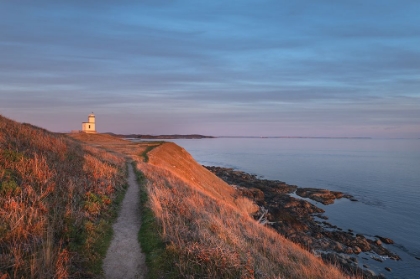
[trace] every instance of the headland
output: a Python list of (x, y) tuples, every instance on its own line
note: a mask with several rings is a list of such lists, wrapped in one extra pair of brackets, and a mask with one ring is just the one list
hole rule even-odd
[[(139, 239), (145, 252), (149, 275), (155, 274), (157, 278), (346, 278), (379, 278), (348, 263), (353, 268), (343, 268), (340, 262), (331, 260), (331, 256), (322, 256), (321, 250), (337, 252), (332, 243), (340, 243), (344, 252), (355, 253), (369, 249), (381, 255), (396, 256), (382, 249), (379, 242), (373, 243), (363, 238), (327, 229), (314, 218), (322, 218), (322, 211), (309, 203), (289, 195), (298, 188), (284, 183), (262, 180), (250, 175), (227, 169), (212, 168), (220, 177), (197, 163), (187, 151), (173, 143), (150, 141), (133, 142), (109, 135), (81, 133), (65, 135), (52, 133), (28, 124), (22, 124), (0, 117), (0, 139), (1, 221), (7, 226), (1, 227), (1, 276), (31, 277), (31, 270), (40, 276), (51, 274), (63, 278), (81, 276), (92, 277), (101, 275), (101, 263), (112, 235), (110, 227), (117, 214), (118, 202), (124, 192), (125, 163), (133, 160), (141, 186), (142, 224)], [(308, 189), (300, 194), (328, 202), (342, 194)], [(17, 248), (20, 254), (13, 253)]]

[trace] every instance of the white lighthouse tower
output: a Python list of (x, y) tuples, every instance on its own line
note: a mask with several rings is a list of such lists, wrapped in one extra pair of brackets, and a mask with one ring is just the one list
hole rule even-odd
[(95, 122), (95, 116), (92, 111), (92, 113), (88, 115), (88, 122), (83, 122), (82, 125), (82, 131), (88, 133), (96, 133)]

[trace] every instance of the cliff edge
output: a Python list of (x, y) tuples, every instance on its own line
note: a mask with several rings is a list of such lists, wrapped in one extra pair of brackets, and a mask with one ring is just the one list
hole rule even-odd
[(187, 278), (347, 278), (336, 267), (326, 264), (319, 258), (286, 239), (270, 228), (259, 223), (250, 216), (259, 208), (248, 199), (239, 195), (236, 190), (200, 165), (182, 148), (172, 143), (164, 143), (148, 153), (149, 159), (148, 163), (139, 163), (137, 167), (148, 178), (145, 187), (148, 197), (148, 206), (153, 212), (159, 226), (158, 232), (165, 246), (164, 252), (171, 256), (167, 258), (169, 270), (161, 270), (159, 275), (168, 278), (182, 277)]

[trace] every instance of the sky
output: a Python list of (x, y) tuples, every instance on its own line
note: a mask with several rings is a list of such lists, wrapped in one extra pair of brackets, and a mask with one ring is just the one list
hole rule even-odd
[(98, 132), (149, 134), (200, 134), (218, 136), (308, 136), (402, 138), (420, 138), (420, 0), (316, 1), (249, 0), (211, 1), (194, 0), (98, 1), (75, 0), (71, 1), (0, 1), (0, 114), (17, 121), (30, 123), (56, 132), (78, 131), (90, 112), (95, 112)]

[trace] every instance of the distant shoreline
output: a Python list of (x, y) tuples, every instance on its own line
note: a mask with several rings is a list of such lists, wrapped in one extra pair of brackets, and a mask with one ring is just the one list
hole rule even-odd
[(155, 135), (133, 134), (123, 134), (105, 133), (110, 135), (122, 138), (143, 139), (200, 139), (223, 138), (247, 138), (278, 139), (373, 139), (370, 137), (325, 137), (303, 136), (209, 136), (197, 134), (190, 134), (182, 135), (178, 134), (168, 135)]
[(373, 139), (370, 137), (320, 137), (302, 136), (219, 136), (214, 138), (259, 138), (278, 139)]
[(326, 139), (361, 140), (383, 139), (392, 140), (405, 139), (409, 140), (416, 139), (418, 138), (383, 138), (361, 137), (345, 137), (311, 136), (212, 136), (196, 134), (183, 134), (160, 135), (138, 134), (116, 134), (111, 132), (102, 133), (121, 138), (142, 139), (215, 139), (219, 138), (232, 139)]
[(197, 139), (210, 138), (214, 138), (216, 137), (196, 134), (186, 135), (152, 135), (132, 134), (126, 134), (128, 135), (119, 134), (107, 133), (109, 134), (118, 137), (122, 138), (141, 139)]

